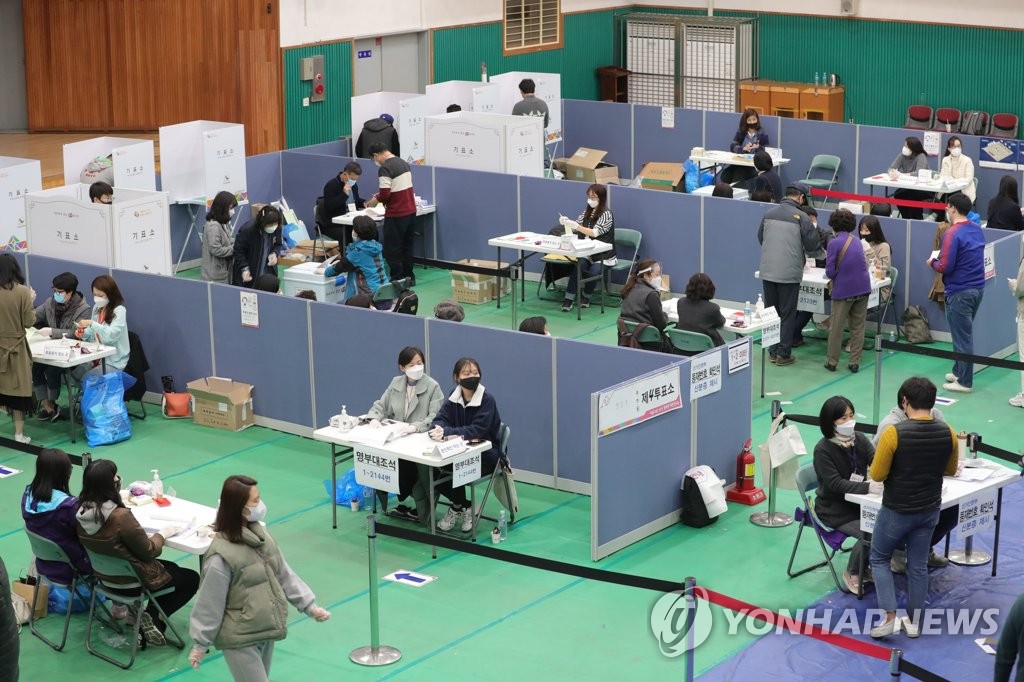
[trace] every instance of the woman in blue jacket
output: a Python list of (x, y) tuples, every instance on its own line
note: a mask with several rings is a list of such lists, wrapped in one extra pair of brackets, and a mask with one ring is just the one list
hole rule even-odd
[[(36, 461), (36, 473), (30, 484), (25, 489), (22, 500), (22, 514), (27, 530), (55, 543), (65, 552), (80, 575), (88, 575), (92, 573), (90, 561), (78, 537), (76, 514), (79, 500), (70, 494), (69, 487), (72, 465), (67, 453), (57, 449), (46, 448), (41, 450)], [(37, 560), (36, 564), (39, 574), (51, 581), (63, 584), (70, 584), (72, 577), (72, 569), (66, 563)]]
[[(481, 455), (481, 476), (493, 473), (500, 456), (499, 446), (501, 421), (495, 400), (480, 382), (482, 375), (478, 362), (474, 358), (463, 357), (456, 362), (453, 372), (456, 388), (442, 405), (434, 420), (429, 434), (432, 439), (439, 441), (449, 437), (460, 436), (468, 441), (487, 440), (493, 445)], [(473, 511), (466, 496), (465, 487), (452, 488), (451, 481), (438, 485), (439, 492), (449, 499), (451, 505), (446, 515), (437, 524), (438, 529), (449, 532), (461, 519), (461, 530), (468, 533), (473, 528)]]
[(343, 256), (337, 256), (335, 260), (329, 264), (325, 272), (326, 276), (332, 277), (343, 272), (352, 273), (347, 282), (346, 297), (351, 297), (357, 294), (375, 294), (379, 288), (390, 281), (382, 254), (382, 245), (377, 239), (377, 227), (373, 219), (365, 215), (355, 216), (353, 223), (352, 241), (347, 248)]

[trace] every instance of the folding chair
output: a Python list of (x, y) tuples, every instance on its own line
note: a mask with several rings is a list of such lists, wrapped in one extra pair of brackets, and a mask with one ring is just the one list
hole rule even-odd
[[(500, 479), (499, 485), (504, 485), (505, 500), (511, 500), (514, 483), (510, 481), (508, 474), (511, 470), (508, 454), (508, 448), (511, 432), (510, 427), (503, 422), (499, 428), (499, 459), (492, 474), (487, 478), (487, 487), (481, 500), (479, 511), (475, 513), (471, 535), (475, 540), (477, 527), (481, 518), (496, 522), (498, 518), (484, 515), (485, 506), (496, 483), (496, 479)], [(484, 483), (482, 478), (470, 484), (470, 498), (472, 505), (471, 509), (476, 509), (475, 498), (476, 485)], [(510, 527), (515, 522), (515, 510), (508, 508), (509, 516), (507, 522)]]
[[(143, 613), (148, 602), (152, 601), (167, 627), (165, 634), (167, 641), (180, 650), (184, 648), (184, 641), (171, 622), (169, 618), (155, 598), (174, 590), (173, 586), (153, 592), (140, 580), (131, 562), (122, 558), (96, 553), (86, 548), (96, 575), (96, 582), (92, 595), (86, 631), (86, 647), (89, 653), (126, 670), (133, 666), (139, 647), (139, 635)], [(127, 606), (134, 617), (131, 657), (126, 664), (97, 650), (92, 646), (91, 633), (95, 615), (95, 608), (98, 595), (105, 596), (111, 601)], [(124, 578), (125, 582), (107, 582), (99, 576), (110, 578)], [(166, 635), (173, 634), (173, 639)]]
[(922, 130), (931, 130), (934, 123), (934, 116), (932, 108), (925, 105), (913, 105), (907, 108), (907, 114), (905, 123), (903, 127), (906, 128)]
[[(88, 584), (88, 581), (80, 576), (76, 568), (64, 550), (57, 544), (30, 531), (26, 530), (33, 554), (38, 560), (63, 563), (70, 567), (72, 574), (72, 580), (69, 584), (55, 582), (51, 579), (41, 576), (36, 580), (31, 607), (33, 615), (30, 620), (30, 629), (33, 634), (56, 651), (62, 651), (66, 642), (72, 611), (72, 606), (76, 595), (84, 601), (89, 598), (88, 593), (82, 594), (77, 591), (79, 585)], [(35, 611), (39, 597), (40, 585), (43, 578), (53, 587), (59, 587), (68, 591), (69, 595), (67, 610), (65, 615), (63, 632), (59, 645), (43, 635), (36, 627)]]
[(381, 301), (396, 300), (400, 294), (408, 288), (409, 278), (404, 278), (389, 282), (380, 286), (373, 296), (374, 303)]
[(682, 354), (687, 355), (695, 355), (715, 347), (714, 341), (706, 334), (673, 328), (668, 328), (666, 333), (673, 347)]
[(955, 108), (939, 108), (936, 110), (935, 121), (932, 129), (938, 131), (942, 131), (955, 134), (959, 129), (961, 118), (961, 111)]
[(1006, 113), (997, 113), (992, 116), (991, 121), (991, 127), (988, 134), (993, 137), (1006, 138), (1013, 139), (1017, 137), (1019, 120), (1017, 115)]
[(143, 399), (147, 389), (145, 375), (150, 368), (140, 337), (134, 331), (128, 331), (129, 345), (129, 358), (124, 370), (129, 375), (136, 379), (136, 383), (124, 393), (124, 401), (127, 409), (128, 403), (138, 401), (141, 407), (141, 414), (133, 414), (129, 412), (130, 416), (145, 420), (146, 416), (146, 407)]
[[(654, 343), (661, 344), (663, 341), (662, 333), (654, 326), (648, 326), (642, 330), (637, 338), (637, 342), (642, 344), (647, 343)], [(631, 335), (639, 323), (635, 321), (620, 317), (619, 319), (623, 324)]]
[[(841, 158), (834, 155), (820, 154), (813, 157), (805, 178), (803, 182), (813, 188), (824, 188), (826, 191), (831, 190), (835, 183), (841, 162)], [(816, 170), (827, 173), (831, 172), (831, 176), (829, 179), (821, 178), (812, 178), (811, 175)], [(820, 207), (822, 208), (827, 204), (828, 198), (822, 198)]]
[(623, 285), (632, 273), (638, 259), (640, 245), (642, 241), (642, 233), (637, 230), (626, 228), (616, 228), (614, 243), (615, 243), (616, 265), (603, 267), (602, 296), (608, 293), (608, 286), (612, 281), (616, 273), (624, 272)]
[[(799, 576), (827, 565), (837, 588), (842, 591), (844, 587), (831, 561), (841, 551), (845, 551), (842, 546), (847, 536), (823, 524), (816, 514), (808, 494), (817, 488), (817, 477), (812, 464), (808, 464), (801, 467), (796, 474), (796, 482), (803, 506), (797, 509), (794, 517), (799, 523), (796, 537), (787, 569), (790, 579)], [(824, 560), (793, 572), (793, 565), (803, 532), (805, 527), (810, 527), (815, 532)]]

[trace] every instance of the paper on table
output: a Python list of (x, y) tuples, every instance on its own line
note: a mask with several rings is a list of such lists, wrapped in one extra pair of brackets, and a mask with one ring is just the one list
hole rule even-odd
[(973, 482), (982, 481), (990, 477), (994, 470), (992, 469), (976, 467), (969, 468), (965, 467), (957, 478), (964, 481)]
[(349, 440), (367, 445), (380, 447), (389, 441), (398, 437), (402, 428), (406, 424), (399, 422), (393, 422), (389, 424), (385, 424), (380, 427), (372, 427), (368, 425), (358, 426), (352, 429), (344, 435)]

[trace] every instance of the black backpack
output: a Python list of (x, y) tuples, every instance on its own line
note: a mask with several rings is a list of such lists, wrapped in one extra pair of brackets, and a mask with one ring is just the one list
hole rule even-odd
[(399, 295), (392, 310), (394, 312), (415, 315), (417, 314), (419, 302), (418, 296), (413, 289), (405, 289)]
[(985, 112), (974, 110), (965, 112), (959, 130), (960, 134), (975, 135), (982, 135), (986, 133), (986, 116)]
[(683, 482), (682, 495), (682, 508), (680, 518), (681, 523), (690, 527), (699, 528), (714, 524), (719, 517), (710, 517), (697, 482), (692, 476), (686, 475)]

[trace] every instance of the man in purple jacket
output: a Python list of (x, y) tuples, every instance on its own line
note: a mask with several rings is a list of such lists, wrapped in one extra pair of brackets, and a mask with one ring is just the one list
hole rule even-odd
[[(971, 209), (971, 201), (965, 194), (957, 192), (947, 198), (946, 218), (950, 225), (943, 236), (938, 258), (929, 257), (927, 263), (933, 270), (942, 273), (945, 292), (945, 312), (951, 335), (954, 353), (973, 354), (973, 322), (981, 303), (985, 285), (985, 272), (984, 255), (985, 239), (980, 226), (966, 218)], [(944, 389), (953, 392), (971, 393), (973, 389), (973, 362), (957, 360), (953, 365), (952, 372), (945, 375)]]

